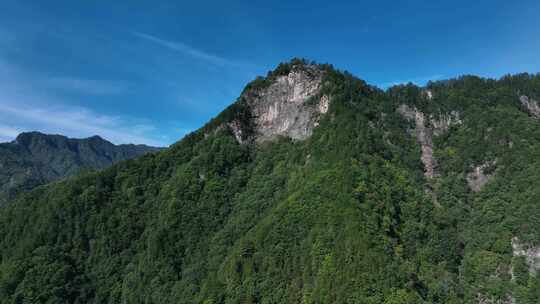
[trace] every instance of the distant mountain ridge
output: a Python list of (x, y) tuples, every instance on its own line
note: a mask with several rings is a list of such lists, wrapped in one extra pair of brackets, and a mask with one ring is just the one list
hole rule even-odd
[(98, 136), (81, 139), (70, 138), (60, 135), (51, 135), (38, 132), (27, 132), (19, 134), (14, 141), (6, 143), (0, 143), (0, 206), (19, 192), (29, 190), (40, 185), (74, 175), (85, 169), (101, 169), (123, 160), (134, 158), (148, 152), (160, 150), (159, 148), (142, 145), (128, 144), (116, 145)]

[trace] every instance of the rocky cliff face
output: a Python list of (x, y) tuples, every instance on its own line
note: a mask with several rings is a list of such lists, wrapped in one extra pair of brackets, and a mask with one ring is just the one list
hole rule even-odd
[[(446, 114), (442, 114), (437, 117), (431, 115), (427, 115), (415, 108), (403, 104), (398, 107), (397, 111), (408, 120), (413, 121), (415, 126), (414, 130), (414, 134), (421, 147), (421, 160), (424, 166), (424, 174), (426, 178), (431, 179), (435, 178), (439, 176), (438, 167), (438, 162), (434, 155), (434, 151), (433, 138), (441, 135), (448, 131), (452, 125), (457, 125), (462, 123), (459, 112), (455, 111)], [(489, 169), (495, 165), (496, 161), (491, 161), (473, 167), (471, 172), (467, 173), (466, 178), (469, 188), (474, 192), (479, 192), (489, 181), (493, 177), (493, 173), (488, 173)], [(428, 98), (431, 99), (431, 92), (427, 90)]]
[(520, 96), (520, 101), (522, 105), (527, 111), (529, 114), (535, 117), (540, 117), (540, 107), (539, 102), (527, 96)]
[[(397, 111), (404, 117), (409, 120), (414, 121), (415, 126), (414, 133), (417, 140), (421, 147), (421, 160), (424, 165), (424, 173), (427, 178), (431, 179), (439, 176), (438, 169), (438, 164), (433, 154), (433, 136), (437, 136), (441, 135), (449, 129), (452, 125), (461, 123), (460, 117), (458, 112), (454, 111), (448, 114), (440, 115), (437, 117), (430, 115), (426, 115), (417, 109), (404, 104), (403, 104), (398, 107)], [(428, 91), (428, 98), (432, 99), (432, 93)]]
[(496, 164), (496, 161), (491, 162), (487, 162), (480, 165), (474, 167), (473, 170), (466, 175), (466, 179), (469, 187), (473, 192), (479, 192), (489, 181), (494, 175), (485, 171)]
[(324, 72), (316, 65), (293, 65), (287, 74), (277, 76), (270, 80), (270, 84), (262, 88), (253, 89), (244, 92), (241, 98), (249, 108), (251, 120), (249, 124), (252, 128), (249, 138), (241, 122), (237, 120), (228, 123), (238, 141), (254, 140), (258, 142), (268, 141), (280, 136), (288, 137), (297, 140), (303, 140), (309, 137), (318, 124), (320, 117), (328, 111), (331, 97), (320, 94)]
[(20, 133), (14, 142), (0, 144), (0, 205), (21, 191), (28, 190), (43, 184), (76, 174), (83, 169), (100, 169), (111, 165), (119, 161), (136, 157), (145, 153), (158, 150), (157, 148), (141, 145), (115, 145), (97, 136), (84, 139), (72, 139), (58, 135), (48, 135), (37, 132)]
[(521, 242), (518, 237), (514, 237), (511, 244), (514, 257), (525, 257), (526, 262), (529, 267), (529, 272), (532, 274), (536, 274), (540, 269), (540, 246), (530, 246)]

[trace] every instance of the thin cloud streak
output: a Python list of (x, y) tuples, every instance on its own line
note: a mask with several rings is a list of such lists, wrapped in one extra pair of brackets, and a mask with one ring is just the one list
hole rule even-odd
[(82, 93), (93, 95), (118, 95), (126, 92), (126, 84), (119, 82), (113, 82), (78, 78), (70, 77), (54, 77), (44, 81), (46, 85), (52, 86), (57, 89), (72, 91)]
[[(165, 145), (161, 142), (147, 138), (144, 133), (156, 129), (150, 125), (140, 124), (133, 124), (121, 118), (98, 114), (85, 108), (67, 108), (61, 109), (41, 108), (26, 106), (22, 106), (17, 102), (17, 106), (11, 105), (0, 100), (0, 118), (21, 121), (32, 127), (28, 129), (38, 129), (48, 133), (60, 133), (68, 136), (75, 137), (99, 135), (115, 143), (140, 143), (158, 146)], [(14, 130), (7, 129), (0, 134), (6, 137), (16, 137)]]
[(168, 141), (163, 140), (154, 135), (158, 132), (153, 125), (143, 120), (125, 116), (119, 116), (103, 115), (88, 108), (69, 106), (69, 102), (63, 98), (40, 92), (39, 88), (46, 92), (52, 89), (76, 91), (85, 95), (121, 93), (120, 88), (105, 81), (87, 81), (74, 78), (65, 78), (43, 77), (27, 71), (23, 68), (10, 63), (0, 56), (0, 141), (11, 141), (22, 131), (38, 131), (65, 135), (71, 137), (89, 137), (95, 135), (101, 136), (117, 144), (127, 143), (142, 144), (157, 146), (166, 146)]
[(9, 141), (15, 138), (17, 135), (21, 133), (21, 130), (14, 128), (10, 126), (2, 125), (0, 125), (0, 142), (4, 142)]
[(161, 46), (180, 53), (202, 60), (206, 61), (219, 66), (236, 66), (234, 67), (246, 66), (247, 64), (211, 54), (188, 45), (180, 42), (174, 41), (165, 40), (155, 36), (135, 31), (130, 33), (134, 34), (133, 35), (142, 39), (152, 42)]

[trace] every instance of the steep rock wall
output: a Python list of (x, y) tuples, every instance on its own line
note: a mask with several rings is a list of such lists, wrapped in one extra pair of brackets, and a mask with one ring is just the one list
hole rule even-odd
[(249, 108), (252, 128), (250, 138), (246, 138), (246, 131), (242, 129), (242, 124), (237, 121), (233, 121), (227, 124), (239, 142), (244, 142), (249, 139), (258, 142), (268, 141), (280, 136), (288, 137), (297, 140), (303, 140), (311, 136), (314, 128), (318, 126), (321, 115), (327, 113), (330, 105), (330, 96), (320, 95), (321, 86), (324, 72), (315, 66), (306, 65), (299, 67), (293, 67), (287, 75), (277, 76), (267, 87), (246, 92), (243, 96)]
[(472, 172), (469, 172), (466, 177), (467, 182), (470, 189), (474, 192), (479, 192), (489, 181), (494, 175), (486, 172), (486, 168), (487, 169), (497, 163), (493, 161), (491, 162), (487, 162), (480, 165), (474, 167)]
[(540, 269), (540, 247), (530, 246), (523, 243), (517, 237), (513, 237), (511, 243), (513, 252), (513, 256), (517, 257), (522, 256), (520, 257), (525, 257), (527, 263), (529, 267), (529, 272), (532, 274), (536, 274)]
[(439, 117), (435, 117), (432, 115), (427, 115), (417, 109), (404, 104), (403, 104), (398, 107), (397, 111), (404, 117), (409, 120), (414, 121), (415, 125), (414, 133), (417, 140), (421, 147), (421, 160), (424, 165), (424, 175), (430, 179), (437, 177), (439, 174), (437, 169), (438, 165), (437, 161), (434, 156), (433, 151), (434, 147), (433, 142), (433, 136), (439, 136), (448, 130), (452, 125), (461, 123), (458, 112), (452, 111), (451, 113), (444, 115), (439, 115)]
[(540, 107), (539, 102), (527, 96), (520, 96), (520, 101), (522, 105), (527, 111), (529, 114), (535, 117), (539, 118), (540, 116)]

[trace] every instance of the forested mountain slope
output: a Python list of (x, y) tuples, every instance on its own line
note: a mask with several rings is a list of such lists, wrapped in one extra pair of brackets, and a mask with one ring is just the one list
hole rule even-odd
[(0, 205), (11, 199), (18, 193), (22, 191), (27, 191), (37, 186), (79, 173), (85, 169), (102, 169), (119, 161), (136, 157), (145, 153), (159, 150), (157, 148), (141, 145), (115, 145), (97, 136), (84, 139), (73, 139), (58, 135), (49, 135), (36, 132), (26, 132), (19, 135), (14, 142), (0, 143)]
[(540, 95), (540, 76), (523, 74), (492, 80), (471, 76), (428, 84), (424, 89), (410, 84), (383, 91), (329, 66), (294, 60), (249, 84), (236, 102), (208, 124), (164, 151), (119, 163), (107, 169), (43, 187), (23, 195), (0, 212), (0, 303), (479, 303), (540, 303), (539, 253), (540, 249), (540, 122), (535, 111)]

